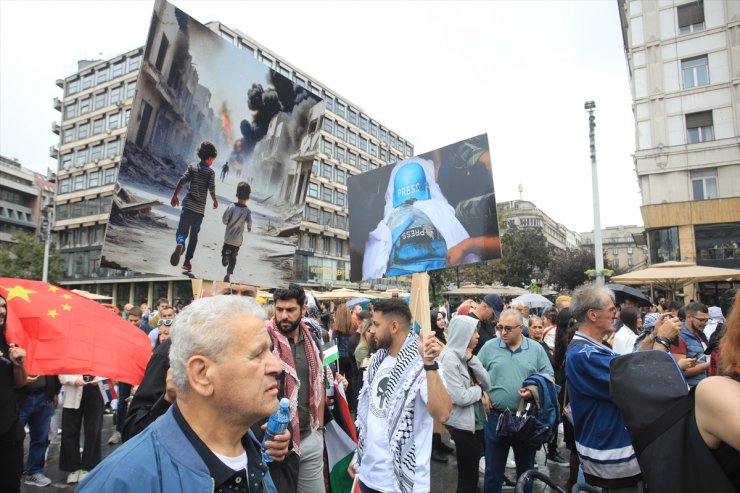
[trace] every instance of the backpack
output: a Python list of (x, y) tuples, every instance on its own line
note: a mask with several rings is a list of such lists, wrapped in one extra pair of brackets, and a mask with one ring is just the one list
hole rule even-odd
[(422, 211), (414, 207), (412, 203), (403, 203), (394, 209), (389, 224), (391, 232), (392, 244), (386, 276), (393, 276), (444, 268), (446, 264), (447, 245), (444, 239), (429, 217)]
[(610, 397), (621, 413), (632, 440), (643, 477), (649, 489), (655, 488), (661, 491), (682, 492), (705, 491), (715, 493), (733, 492), (735, 489), (712, 452), (703, 441), (697, 427), (694, 406), (694, 389), (689, 392), (687, 384), (676, 362), (671, 355), (661, 351), (642, 351), (621, 356), (612, 360), (610, 367)]

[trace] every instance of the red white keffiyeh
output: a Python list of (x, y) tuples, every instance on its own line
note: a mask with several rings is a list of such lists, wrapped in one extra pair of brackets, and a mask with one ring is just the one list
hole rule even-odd
[[(293, 450), (300, 455), (300, 432), (297, 405), (298, 390), (301, 384), (298, 378), (292, 351), (289, 341), (276, 325), (273, 317), (267, 327), (271, 334), (274, 346), (273, 353), (280, 361), (285, 374), (284, 396), (290, 399), (291, 425), (292, 430)], [(318, 415), (322, 389), (323, 377), (322, 364), (319, 352), (308, 329), (302, 321), (298, 327), (303, 336), (305, 350), (309, 368), (310, 379), (309, 400), (309, 408), (311, 419), (311, 427), (312, 431), (317, 429), (319, 425), (319, 419)]]

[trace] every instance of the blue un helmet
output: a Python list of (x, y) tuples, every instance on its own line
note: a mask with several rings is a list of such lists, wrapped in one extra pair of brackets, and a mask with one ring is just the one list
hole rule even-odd
[(396, 173), (394, 183), (393, 208), (395, 208), (404, 203), (410, 200), (427, 200), (431, 199), (431, 195), (429, 187), (423, 167), (417, 162), (410, 162), (403, 165)]

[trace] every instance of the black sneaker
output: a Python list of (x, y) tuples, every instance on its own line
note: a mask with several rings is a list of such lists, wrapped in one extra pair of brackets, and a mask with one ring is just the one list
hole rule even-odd
[(560, 454), (556, 452), (557, 453), (551, 454), (547, 454), (547, 459), (548, 463), (552, 463), (554, 465), (561, 467), (569, 467), (570, 463), (568, 459), (563, 458)]
[(448, 458), (440, 452), (436, 450), (432, 450), (431, 457), (432, 460), (436, 462), (443, 463), (448, 463)]
[(177, 266), (179, 263), (180, 258), (184, 250), (184, 245), (178, 243), (175, 249), (170, 258), (170, 262), (172, 266)]
[(230, 274), (227, 274), (224, 278), (224, 282), (230, 282)]
[(451, 454), (455, 452), (455, 449), (449, 446), (442, 442), (440, 442), (437, 446), (437, 450), (438, 450), (443, 453), (447, 454)]

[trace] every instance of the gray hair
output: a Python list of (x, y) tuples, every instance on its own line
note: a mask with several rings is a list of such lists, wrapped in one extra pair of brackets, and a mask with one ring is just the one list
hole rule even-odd
[(510, 308), (517, 308), (525, 305), (524, 304), (522, 301), (518, 300), (513, 300), (510, 304)]
[(600, 310), (604, 308), (604, 299), (609, 298), (614, 302), (614, 292), (606, 287), (590, 284), (582, 287), (575, 291), (571, 299), (571, 310), (573, 318), (580, 323), (585, 321), (587, 312), (591, 309)]
[(510, 308), (502, 311), (498, 318), (499, 322), (503, 317), (508, 316), (514, 316), (516, 321), (516, 325), (522, 325), (524, 322), (523, 318), (520, 312), (514, 308)]
[(169, 354), (170, 363), (173, 373), (173, 383), (179, 393), (188, 390), (187, 362), (193, 355), (201, 355), (217, 362), (221, 361), (232, 341), (232, 334), (228, 327), (236, 319), (245, 316), (253, 316), (262, 320), (266, 319), (265, 311), (259, 303), (251, 297), (220, 295), (214, 297), (202, 298), (193, 302), (180, 312), (170, 328), (170, 335), (172, 342)]

